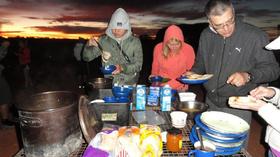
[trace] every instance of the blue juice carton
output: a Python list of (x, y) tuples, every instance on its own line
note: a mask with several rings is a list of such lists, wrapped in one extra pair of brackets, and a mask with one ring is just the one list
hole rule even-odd
[(160, 95), (160, 99), (161, 111), (171, 111), (171, 102), (172, 94), (171, 90), (172, 90), (170, 86), (169, 85), (165, 85), (165, 86), (161, 88)]
[(147, 105), (152, 106), (157, 106), (159, 104), (160, 88), (161, 87), (156, 87), (152, 86), (150, 87), (149, 88), (149, 95), (147, 97)]
[(145, 110), (146, 100), (146, 86), (144, 85), (137, 85), (136, 88), (136, 110)]

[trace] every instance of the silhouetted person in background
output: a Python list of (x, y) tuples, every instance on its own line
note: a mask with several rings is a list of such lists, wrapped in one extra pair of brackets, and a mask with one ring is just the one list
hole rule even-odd
[(83, 60), (83, 53), (82, 53), (84, 49), (86, 42), (86, 40), (82, 38), (79, 38), (79, 41), (75, 44), (74, 51), (74, 56), (77, 62), (77, 71), (79, 83), (84, 83), (86, 81), (87, 77), (89, 74), (89, 70), (86, 64), (88, 64), (84, 61)]
[(12, 97), (10, 87), (5, 78), (3, 75), (4, 65), (3, 66), (2, 62), (6, 55), (8, 51), (8, 48), (10, 44), (10, 42), (6, 40), (5, 40), (1, 43), (0, 50), (0, 121), (0, 127), (4, 125), (10, 125), (14, 124), (10, 122), (12, 116), (10, 111), (11, 105), (11, 101)]
[(24, 82), (25, 88), (27, 88), (33, 85), (30, 74), (30, 70), (31, 54), (29, 47), (28, 49), (28, 44), (27, 40), (23, 40), (19, 41), (19, 49), (17, 53), (15, 54), (18, 56), (20, 67), (21, 65), (21, 70), (23, 73), (24, 78)]

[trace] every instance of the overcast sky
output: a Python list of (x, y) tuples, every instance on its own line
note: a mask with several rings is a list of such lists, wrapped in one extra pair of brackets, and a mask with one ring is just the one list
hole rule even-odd
[[(103, 33), (112, 14), (117, 8), (121, 7), (125, 9), (129, 14), (134, 32), (139, 35), (144, 34), (154, 35), (158, 30), (171, 24), (189, 24), (207, 22), (203, 12), (204, 7), (207, 1), (205, 0), (0, 0), (0, 14), (1, 36), (25, 36), (54, 37), (69, 38), (88, 37), (91, 35), (98, 35)], [(280, 23), (280, 0), (233, 0), (236, 12), (240, 16), (244, 17), (244, 21), (257, 26), (267, 31), (270, 35), (277, 33), (277, 27)]]

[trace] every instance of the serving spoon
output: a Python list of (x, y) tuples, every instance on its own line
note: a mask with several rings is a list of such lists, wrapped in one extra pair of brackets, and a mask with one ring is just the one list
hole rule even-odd
[(196, 132), (198, 136), (201, 146), (200, 145), (200, 150), (204, 150), (204, 146), (202, 137), (200, 132), (200, 128), (198, 127), (196, 127)]

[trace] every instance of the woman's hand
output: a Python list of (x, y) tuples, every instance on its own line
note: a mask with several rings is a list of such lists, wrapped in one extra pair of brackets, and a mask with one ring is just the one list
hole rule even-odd
[(274, 89), (272, 88), (265, 87), (261, 86), (258, 87), (250, 91), (250, 95), (255, 98), (257, 99), (261, 99), (265, 98), (269, 99), (275, 96), (276, 93)]
[(116, 70), (111, 73), (114, 75), (121, 73), (123, 71), (123, 67), (122, 69), (121, 65), (114, 65), (116, 66)]

